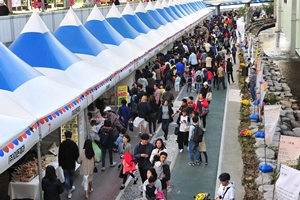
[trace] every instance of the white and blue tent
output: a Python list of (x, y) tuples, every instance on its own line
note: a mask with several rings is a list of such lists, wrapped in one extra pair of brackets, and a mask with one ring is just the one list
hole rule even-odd
[(123, 17), (120, 13), (119, 11), (114, 4), (113, 4), (111, 8), (106, 17), (106, 20), (110, 23), (112, 27), (116, 30), (125, 38), (130, 42), (138, 47), (143, 50), (143, 53), (147, 54), (150, 49), (153, 48), (153, 42), (148, 38), (144, 35), (142, 35), (133, 28)]
[[(169, 15), (173, 17), (174, 19), (178, 20), (178, 22), (184, 26), (185, 26), (185, 29), (190, 23), (187, 19), (183, 19), (183, 16), (179, 14), (180, 13), (174, 11), (174, 7), (172, 10), (172, 8), (168, 3), (166, 0), (163, 0), (162, 5)], [(170, 4), (170, 1), (169, 2)]]
[[(11, 51), (28, 64), (49, 78), (61, 84), (79, 89), (83, 93), (90, 88), (98, 84), (107, 78), (106, 72), (104, 69), (98, 68), (87, 63), (82, 60), (71, 52), (56, 39), (50, 32), (44, 23), (36, 12), (34, 12), (17, 39), (9, 47)], [(96, 99), (101, 95), (100, 90), (99, 90), (94, 95)], [(27, 47), (25, 52), (23, 47)], [(104, 93), (105, 89), (101, 92)]]
[(126, 59), (130, 62), (144, 54), (142, 50), (140, 48), (129, 42), (119, 33), (108, 23), (96, 5), (95, 6), (92, 11), (88, 17), (86, 22), (84, 25), (89, 32), (110, 50), (119, 55), (123, 55), (123, 57), (126, 61)]
[(89, 32), (82, 24), (72, 9), (71, 7), (68, 12), (58, 28), (53, 34), (58, 40), (62, 44), (73, 53), (82, 59), (90, 64), (102, 69), (106, 70), (106, 73), (109, 78), (110, 82), (109, 84), (111, 88), (115, 83), (114, 76), (115, 72), (128, 65), (120, 56), (110, 50), (106, 47)]
[[(132, 8), (129, 3), (127, 3), (122, 13), (123, 18), (138, 32), (143, 35), (144, 35), (148, 38), (151, 39), (152, 45), (153, 43), (152, 48), (153, 48), (163, 42), (165, 38), (164, 38), (158, 33), (154, 30), (151, 29), (137, 16)], [(150, 49), (149, 56), (151, 56), (151, 51)]]

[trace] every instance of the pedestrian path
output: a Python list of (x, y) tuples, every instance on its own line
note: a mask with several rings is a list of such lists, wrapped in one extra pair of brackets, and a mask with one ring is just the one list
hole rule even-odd
[[(212, 87), (213, 95), (213, 99), (210, 105), (210, 112), (207, 117), (207, 123), (205, 135), (205, 140), (207, 149), (208, 159), (208, 166), (203, 163), (199, 166), (188, 166), (189, 159), (189, 155), (186, 150), (178, 155), (174, 168), (172, 172), (172, 176), (170, 182), (173, 189), (168, 195), (168, 200), (172, 200), (193, 199), (193, 196), (200, 192), (207, 192), (213, 195), (215, 189), (218, 166), (220, 147), (224, 113), (226, 94), (226, 90), (220, 89), (219, 91)], [(180, 95), (182, 98), (186, 96), (191, 96), (191, 94), (186, 92), (184, 89)], [(194, 97), (196, 99), (196, 93), (192, 93)]]

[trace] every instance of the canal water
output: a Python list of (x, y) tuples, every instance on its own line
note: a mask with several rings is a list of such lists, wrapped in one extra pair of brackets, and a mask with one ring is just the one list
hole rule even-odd
[(260, 32), (259, 36), (262, 48), (263, 48), (265, 53), (276, 63), (277, 63), (281, 70), (282, 74), (286, 79), (288, 84), (292, 91), (294, 98), (300, 101), (300, 59), (298, 56), (292, 57), (289, 54), (289, 50), (290, 42), (287, 38), (284, 33), (275, 33), (274, 28), (271, 28)]

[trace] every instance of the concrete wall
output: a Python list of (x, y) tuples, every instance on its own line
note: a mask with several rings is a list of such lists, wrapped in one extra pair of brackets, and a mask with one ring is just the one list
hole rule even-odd
[[(282, 0), (282, 15), (281, 13), (282, 21), (281, 19), (282, 30), (289, 40), (291, 40), (292, 33), (291, 32), (291, 22), (292, 4), (292, 0), (290, 0), (285, 3)], [(299, 56), (300, 54), (300, 2), (297, 0), (297, 14), (296, 31), (295, 36), (296, 34), (296, 51)]]

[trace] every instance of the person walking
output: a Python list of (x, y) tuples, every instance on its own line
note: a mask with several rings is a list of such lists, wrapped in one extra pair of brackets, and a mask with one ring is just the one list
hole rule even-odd
[(226, 89), (225, 82), (225, 73), (223, 68), (220, 64), (217, 70), (218, 81), (217, 86), (217, 90), (219, 90), (220, 83), (222, 83), (223, 87), (223, 89)]
[(107, 120), (104, 121), (104, 124), (100, 132), (99, 137), (100, 135), (100, 140), (102, 155), (102, 166), (101, 170), (104, 171), (105, 171), (105, 166), (106, 152), (108, 149), (110, 164), (110, 166), (113, 167), (117, 164), (113, 160), (113, 153), (112, 155), (114, 144), (114, 138), (113, 131), (111, 127), (111, 121), (107, 119)]
[(119, 133), (123, 127), (120, 123), (118, 118), (116, 114), (113, 112), (112, 111), (111, 107), (107, 106), (104, 110), (104, 111), (107, 115), (107, 119), (109, 119), (111, 123), (111, 129), (113, 130), (114, 140), (116, 140), (119, 134)]
[(172, 117), (174, 112), (173, 111), (172, 107), (169, 105), (168, 104), (168, 100), (164, 99), (163, 102), (162, 106), (159, 107), (157, 115), (157, 120), (158, 124), (162, 123), (162, 129), (164, 133), (164, 137), (166, 141), (167, 140), (169, 128), (169, 124), (174, 121)]
[(194, 110), (198, 111), (199, 115), (200, 115), (200, 119), (202, 120), (203, 127), (203, 131), (206, 131), (206, 118), (209, 111), (209, 105), (207, 101), (200, 92), (198, 99), (195, 103), (194, 108)]
[(79, 156), (79, 150), (77, 144), (73, 141), (71, 140), (72, 136), (72, 132), (66, 130), (65, 135), (65, 141), (63, 141), (60, 145), (58, 155), (58, 163), (60, 167), (62, 167), (65, 179), (65, 184), (67, 192), (67, 195), (68, 199), (72, 199), (72, 193), (75, 189), (75, 186), (73, 186), (74, 177), (75, 169), (75, 163), (77, 160)]
[(226, 70), (228, 77), (228, 82), (230, 85), (230, 76), (232, 81), (234, 84), (233, 73), (232, 75), (233, 71), (233, 67), (230, 59), (229, 57), (227, 60), (226, 66)]
[(155, 99), (153, 95), (150, 95), (149, 100), (149, 102), (148, 102), (151, 108), (151, 111), (149, 113), (149, 122), (148, 120), (149, 125), (149, 129), (150, 135), (156, 134), (156, 124), (157, 114), (159, 107), (159, 105), (157, 104)]
[(150, 159), (151, 153), (154, 148), (153, 144), (149, 143), (149, 135), (145, 133), (141, 135), (141, 141), (135, 145), (134, 152), (134, 157), (136, 162), (138, 163), (138, 167), (141, 178), (143, 183), (146, 181), (147, 177), (147, 170), (151, 168), (152, 165), (151, 164)]
[(154, 143), (154, 145), (155, 143), (154, 148), (151, 153), (150, 160), (150, 161), (152, 165), (157, 161), (159, 161), (159, 157), (161, 152), (167, 152), (166, 146), (165, 145), (162, 139), (160, 138), (158, 138)]
[(174, 85), (175, 89), (175, 94), (178, 94), (180, 90), (180, 85), (181, 79), (179, 74), (177, 72)]
[(85, 193), (85, 198), (88, 199), (89, 199), (89, 193), (92, 193), (93, 191), (93, 186), (92, 188), (93, 182), (93, 177), (94, 169), (95, 165), (96, 155), (93, 149), (92, 145), (92, 141), (89, 139), (87, 139), (84, 144), (83, 148), (81, 151), (77, 161), (80, 165), (81, 163), (80, 170), (80, 175), (84, 176), (83, 177), (82, 186), (84, 187)]
[(141, 99), (141, 101), (137, 106), (138, 116), (135, 120), (134, 124), (136, 124), (139, 128), (139, 135), (141, 135), (143, 130), (143, 133), (147, 133), (147, 129), (149, 117), (149, 114), (151, 110), (151, 108), (148, 102), (147, 101), (147, 96), (143, 96)]
[(199, 156), (199, 161), (201, 165), (202, 161), (201, 153), (203, 153), (205, 158), (205, 165), (208, 165), (208, 158), (206, 150), (206, 145), (205, 140), (203, 135), (202, 142), (200, 142), (198, 148), (200, 153)]
[(125, 184), (128, 176), (129, 174), (133, 179), (134, 177), (134, 183), (132, 184), (136, 184), (138, 180), (138, 179), (133, 173), (136, 169), (135, 163), (132, 161), (133, 157), (132, 154), (132, 150), (130, 142), (131, 140), (129, 135), (125, 133), (122, 139), (123, 140), (122, 149), (120, 157), (122, 158), (122, 166), (120, 172), (119, 177), (123, 179), (122, 186), (121, 184), (120, 190), (122, 190), (125, 188)]
[(196, 93), (199, 93), (201, 89), (203, 82), (204, 76), (201, 70), (201, 68), (198, 68), (195, 74), (195, 87)]
[(173, 107), (173, 103), (172, 103), (174, 99), (174, 96), (172, 92), (171, 93), (171, 88), (170, 86), (166, 86), (165, 92), (162, 96), (162, 100), (168, 100), (169, 105), (172, 107)]
[(237, 49), (235, 45), (236, 44), (233, 44), (231, 50), (232, 55), (234, 62), (235, 65), (236, 63), (236, 55)]
[(60, 194), (63, 193), (63, 189), (61, 181), (57, 178), (55, 170), (53, 166), (52, 165), (48, 165), (46, 168), (45, 177), (43, 177), (42, 182), (42, 189), (44, 192), (44, 200), (60, 200)]
[(186, 109), (182, 109), (180, 114), (177, 120), (177, 123), (179, 127), (179, 130), (177, 139), (179, 151), (180, 153), (183, 152), (183, 145), (188, 146), (188, 132), (189, 130), (187, 129), (189, 122), (190, 124), (190, 119), (188, 115), (187, 116), (187, 111)]
[(252, 100), (253, 102), (256, 98), (256, 68), (254, 67), (251, 68), (249, 79), (250, 77), (250, 84), (249, 82), (250, 88), (250, 92), (251, 94)]
[[(195, 143), (193, 139), (194, 138), (194, 134), (195, 128), (197, 125), (199, 118), (195, 116), (192, 119), (192, 123), (189, 127), (189, 134), (188, 138), (189, 144), (189, 150), (190, 162), (187, 164), (191, 166), (198, 165), (200, 164), (200, 153), (198, 148), (198, 144)], [(194, 159), (196, 155), (196, 160), (194, 160)]]
[(127, 102), (124, 98), (121, 102), (122, 106), (120, 107), (118, 111), (119, 119), (119, 120), (122, 126), (122, 122), (124, 124), (123, 126), (127, 131), (128, 126), (128, 122), (130, 118), (130, 109), (127, 105), (126, 106)]

